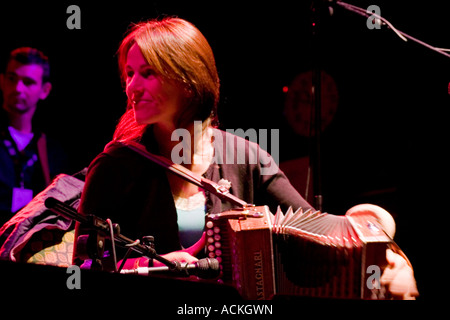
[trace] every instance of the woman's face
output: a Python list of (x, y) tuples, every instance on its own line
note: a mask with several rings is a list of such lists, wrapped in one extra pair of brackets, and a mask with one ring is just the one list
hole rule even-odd
[(126, 76), (126, 93), (128, 98), (131, 102), (135, 113), (135, 119), (138, 124), (159, 124), (168, 127), (174, 127), (177, 122), (179, 114), (182, 108), (184, 100), (186, 96), (183, 88), (172, 81), (165, 79), (155, 72), (143, 56), (138, 45), (134, 44), (128, 52), (125, 68)]

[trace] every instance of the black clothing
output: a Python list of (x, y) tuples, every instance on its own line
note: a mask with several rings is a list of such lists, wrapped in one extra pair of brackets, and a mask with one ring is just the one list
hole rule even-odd
[[(128, 148), (118, 144), (113, 144), (94, 159), (89, 168), (79, 210), (83, 213), (111, 219), (113, 223), (119, 223), (122, 234), (133, 239), (140, 239), (144, 236), (151, 235), (155, 237), (155, 248), (158, 253), (162, 254), (182, 249), (178, 235), (177, 215), (173, 197), (166, 174), (170, 174), (163, 168)], [(273, 213), (279, 204), (284, 211), (291, 205), (295, 210), (300, 207), (307, 209), (311, 207), (291, 185), (286, 177), (279, 169), (272, 158), (256, 144), (226, 132), (214, 129), (214, 141), (215, 159), (203, 176), (217, 183), (221, 178), (231, 182), (230, 193), (247, 202), (258, 205), (268, 205)], [(223, 164), (231, 151), (235, 156), (245, 154), (247, 160), (256, 155), (262, 155), (271, 161), (267, 166), (261, 163)], [(218, 197), (207, 193), (207, 213), (218, 213), (233, 207), (228, 203), (222, 203)], [(149, 152), (158, 153), (150, 129), (141, 140)], [(264, 174), (264, 169), (270, 166), (276, 170), (271, 174)]]
[[(42, 132), (34, 132), (33, 138), (23, 151), (19, 152), (13, 139), (11, 136), (7, 126), (2, 126), (0, 130), (0, 226), (10, 219), (16, 212), (11, 212), (13, 188), (19, 188), (23, 182), (23, 188), (33, 190), (33, 197), (46, 188), (46, 185), (42, 169), (41, 162), (38, 156), (37, 140), (42, 136)], [(54, 177), (67, 169), (67, 158), (65, 153), (56, 141), (46, 137), (47, 141), (47, 153), (49, 165), (50, 177)], [(12, 156), (6, 144), (15, 150), (15, 155)]]

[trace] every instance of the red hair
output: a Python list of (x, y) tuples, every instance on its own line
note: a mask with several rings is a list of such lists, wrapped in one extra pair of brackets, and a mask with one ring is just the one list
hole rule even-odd
[[(196, 120), (215, 122), (217, 118), (217, 106), (219, 99), (219, 91), (220, 83), (212, 50), (202, 33), (192, 24), (180, 18), (165, 18), (161, 20), (152, 20), (135, 25), (121, 43), (118, 52), (118, 58), (120, 73), (124, 85), (126, 77), (125, 68), (128, 52), (133, 45), (137, 44), (146, 60), (158, 74), (167, 79), (177, 82), (185, 88), (190, 94), (180, 117), (179, 127), (184, 127)], [(114, 134), (114, 140), (139, 140), (145, 131), (147, 125), (139, 125), (134, 119), (134, 113), (129, 103), (127, 110), (121, 118)]]

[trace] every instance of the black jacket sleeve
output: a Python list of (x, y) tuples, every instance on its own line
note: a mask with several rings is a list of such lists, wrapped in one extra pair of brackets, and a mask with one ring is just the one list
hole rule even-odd
[[(305, 210), (313, 208), (297, 191), (291, 184), (286, 176), (279, 168), (272, 156), (264, 150), (256, 143), (223, 131), (215, 130), (215, 157), (216, 167), (219, 172), (215, 174), (216, 179), (222, 178), (231, 182), (231, 187), (230, 192), (239, 198), (251, 204), (260, 205), (267, 205), (274, 214), (279, 205), (284, 212), (291, 206), (295, 211), (300, 208)], [(231, 206), (226, 203), (222, 204), (221, 210), (228, 210)]]
[(151, 235), (155, 237), (156, 249), (158, 253), (164, 253), (181, 249), (179, 242), (176, 210), (165, 170), (128, 148), (121, 146), (113, 146), (98, 156), (91, 164), (88, 171), (79, 209), (80, 213), (96, 215), (104, 219), (110, 218), (113, 223), (118, 223), (122, 234), (131, 239), (140, 239), (144, 236)]

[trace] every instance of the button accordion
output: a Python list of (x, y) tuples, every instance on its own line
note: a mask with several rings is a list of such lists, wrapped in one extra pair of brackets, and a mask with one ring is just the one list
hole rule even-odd
[(228, 211), (217, 214), (208, 214), (206, 220), (206, 248), (208, 256), (219, 260), (221, 271), (220, 281), (235, 287), (244, 299), (261, 300), (271, 299), (277, 296), (299, 296), (325, 298), (360, 299), (384, 299), (384, 291), (378, 280), (387, 264), (386, 259), (386, 250), (394, 241), (384, 232), (380, 222), (375, 215), (358, 213), (343, 216), (333, 215), (316, 211), (289, 210), (284, 214), (279, 208), (274, 216), (266, 205)]

